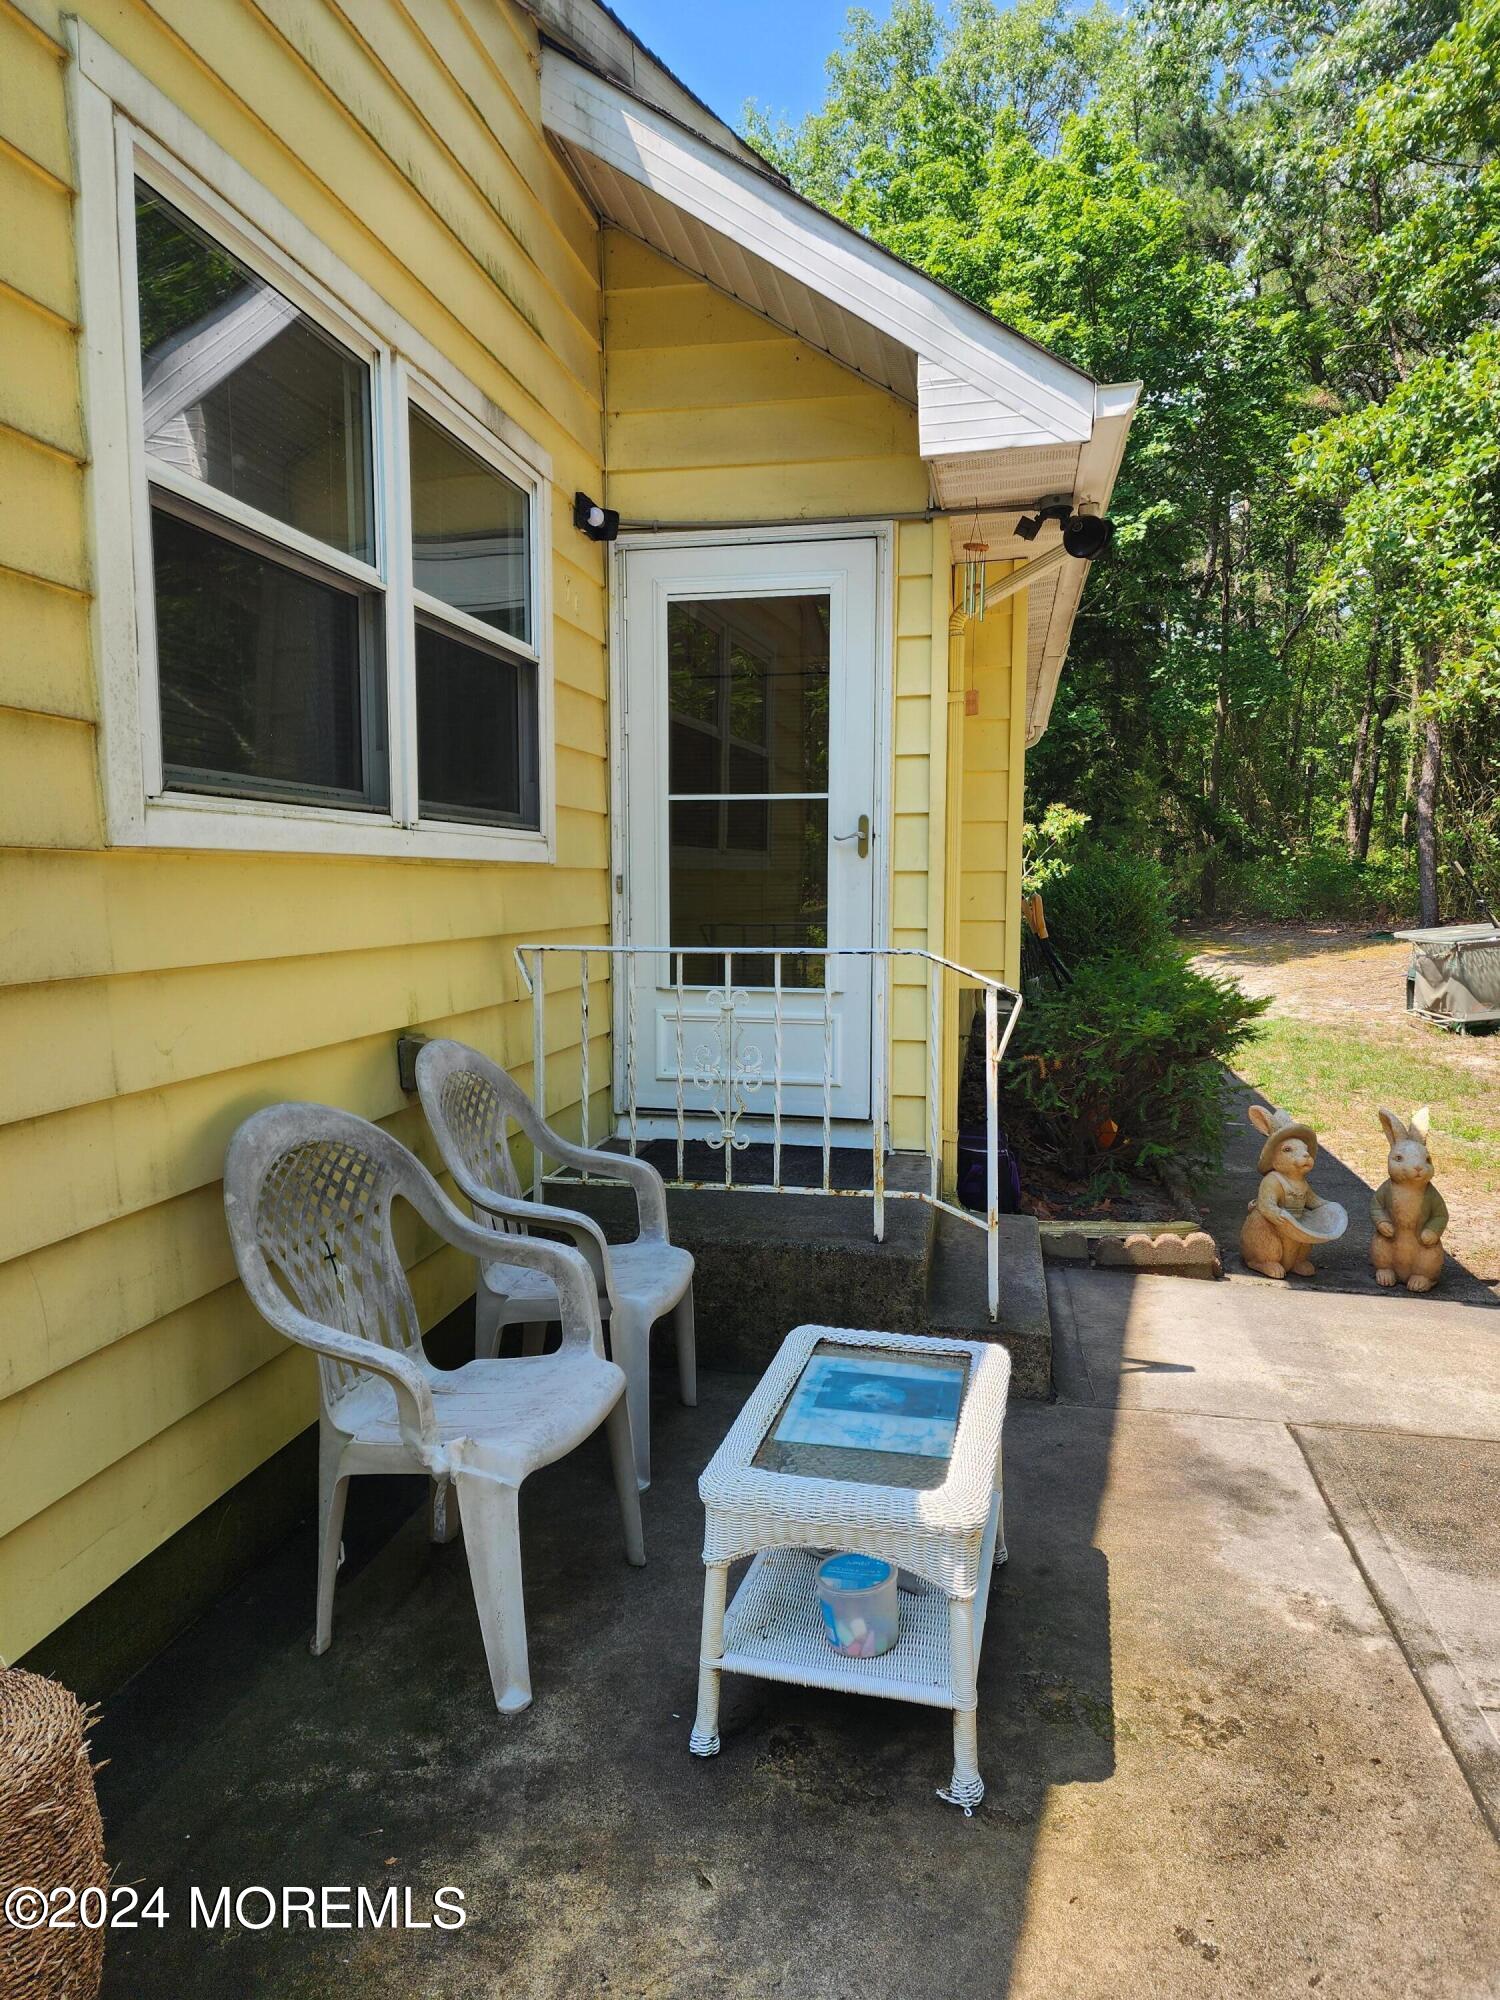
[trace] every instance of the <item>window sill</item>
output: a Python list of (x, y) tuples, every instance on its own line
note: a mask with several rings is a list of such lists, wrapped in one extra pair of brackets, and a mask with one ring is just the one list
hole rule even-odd
[(476, 862), (547, 863), (554, 859), (552, 844), (545, 832), (511, 827), (433, 823), (403, 828), (384, 815), (331, 809), (303, 809), (279, 804), (175, 796), (146, 802), (140, 818), (129, 826), (110, 829), (109, 844), (115, 846)]

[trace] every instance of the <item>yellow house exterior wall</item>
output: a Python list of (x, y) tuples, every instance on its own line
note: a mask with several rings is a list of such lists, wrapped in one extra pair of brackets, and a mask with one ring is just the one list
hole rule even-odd
[[(106, 849), (99, 800), (85, 480), (89, 446), (79, 409), (74, 159), (67, 122), (63, 12), (41, 0), (0, 0), (0, 863), (0, 1027), (11, 1050), (0, 1099), (0, 1657), (24, 1652), (302, 1429), (316, 1412), (310, 1367), (248, 1312), (228, 1255), (218, 1183), (225, 1142), (250, 1109), (285, 1097), (333, 1101), (379, 1119), (420, 1148), (422, 1124), (397, 1087), (392, 1038), (407, 1027), (457, 1032), (528, 1071), (530, 1015), (517, 996), (511, 943), (529, 936), (608, 937), (608, 730), (604, 560), (569, 525), (571, 491), (603, 482), (598, 226), (541, 135), (536, 31), (519, 8), (470, 0), (412, 13), (389, 0), (359, 6), (83, 0), (82, 17), (553, 456), (557, 821), (556, 867)], [(466, 1262), (412, 1242), (413, 1286), (428, 1324), (473, 1288)], [(558, 1093), (576, 1082), (577, 1010), (558, 974), (548, 1029)]]
[[(618, 230), (606, 229), (604, 243), (608, 500), (628, 520), (697, 525), (758, 519), (820, 522), (875, 515), (919, 514), (928, 506), (928, 475), (918, 456), (915, 411)], [(937, 949), (940, 907), (932, 894), (934, 751), (944, 752), (942, 732), (931, 723), (945, 696), (946, 641), (934, 651), (934, 551), (946, 531), (923, 519), (897, 526), (893, 567), (894, 697), (889, 924), (893, 944)], [(910, 965), (898, 969), (891, 1004), (892, 1134), (896, 1145), (919, 1148), (926, 1143), (927, 1015), (922, 972)], [(940, 564), (941, 590), (947, 591), (947, 562)]]
[[(375, 1118), (431, 1158), (420, 1116), (399, 1092), (392, 1043), (407, 1028), (462, 1035), (529, 1077), (532, 1031), (511, 958), (517, 940), (605, 941), (610, 933), (607, 558), (571, 528), (571, 493), (584, 487), (635, 519), (790, 522), (923, 514), (929, 497), (912, 410), (595, 219), (541, 133), (537, 32), (511, 0), (455, 0), (413, 11), (396, 0), (78, 1), (81, 17), (551, 454), (557, 836), (555, 866), (107, 848), (98, 781), (99, 698), (89, 636), (93, 569), (85, 507), (89, 452), (80, 403), (75, 160), (68, 127), (64, 11), (49, 0), (0, 0), (0, 667), (0, 1030), (11, 1059), (0, 1076), (0, 1657), (30, 1649), (303, 1429), (316, 1412), (311, 1367), (255, 1318), (234, 1279), (218, 1186), (225, 1143), (250, 1110), (282, 1098), (330, 1101)], [(977, 729), (953, 695), (947, 522), (900, 520), (893, 539), (893, 724), (888, 921), (891, 939), (1011, 970), (1018, 943), (1005, 927), (1019, 844), (1018, 642), (1025, 616), (986, 621)], [(928, 1047), (923, 975), (904, 969), (891, 998), (892, 1130), (898, 1146), (926, 1144)], [(554, 1110), (578, 1090), (578, 999), (558, 961), (548, 977), (549, 1101)], [(473, 1289), (469, 1265), (416, 1239), (406, 1245), (424, 1325), (443, 1317)], [(597, 960), (590, 1054), (595, 1083), (609, 1077), (608, 1007)]]

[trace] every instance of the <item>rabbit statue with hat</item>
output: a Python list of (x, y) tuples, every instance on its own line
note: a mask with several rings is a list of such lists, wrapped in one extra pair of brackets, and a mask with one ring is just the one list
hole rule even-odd
[(1388, 1177), (1371, 1199), (1372, 1233), (1370, 1255), (1377, 1281), (1383, 1288), (1403, 1283), (1412, 1294), (1431, 1290), (1441, 1274), (1445, 1256), (1440, 1242), (1449, 1220), (1446, 1204), (1432, 1183), (1434, 1171), (1427, 1144), (1429, 1113), (1424, 1105), (1406, 1123), (1388, 1108), (1377, 1114), (1389, 1144)]
[(1308, 1253), (1311, 1247), (1336, 1241), (1347, 1230), (1347, 1213), (1340, 1204), (1320, 1198), (1306, 1182), (1317, 1157), (1317, 1137), (1313, 1128), (1292, 1118), (1287, 1112), (1260, 1105), (1248, 1107), (1249, 1122), (1264, 1136), (1258, 1166), (1262, 1179), (1241, 1231), (1241, 1255), (1247, 1267), (1270, 1278), (1317, 1275)]

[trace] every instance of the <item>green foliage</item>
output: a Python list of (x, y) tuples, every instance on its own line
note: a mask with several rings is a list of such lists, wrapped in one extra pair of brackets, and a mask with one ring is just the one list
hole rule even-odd
[[(967, 297), (1106, 379), (1143, 381), (1144, 394), (1112, 506), (1118, 540), (1090, 579), (1048, 732), (1027, 760), (1033, 799), (1088, 812), (1095, 837), (1162, 854), (1208, 914), (1232, 906), (1257, 879), (1311, 880), (1309, 854), (1401, 853), (1420, 832), (1455, 917), (1474, 908), (1456, 863), (1500, 901), (1500, 497), (1495, 411), (1500, 383), (1500, 0), (1124, 0), (1123, 8), (989, 0), (897, 0), (884, 19), (854, 11), (820, 111), (793, 132), (753, 124), (752, 137), (809, 193)], [(1359, 908), (1366, 877), (1351, 868), (1341, 876)]]
[(1175, 953), (1161, 950), (1145, 960), (1124, 952), (1095, 957), (1078, 966), (1071, 987), (1031, 996), (1021, 1015), (1004, 1076), (1005, 1118), (1025, 1157), (1046, 1160), (1070, 1178), (1102, 1186), (1170, 1157), (1192, 1175), (1213, 1168), (1221, 1157), (1226, 1061), (1247, 1040), (1267, 1002), (1247, 998), (1235, 984), (1196, 973)]
[[(1378, 856), (1362, 862), (1333, 847), (1314, 847), (1298, 853), (1231, 864), (1222, 870), (1216, 891), (1221, 915), (1268, 922), (1355, 921), (1384, 924), (1405, 920), (1415, 903), (1414, 873), (1409, 857), (1398, 853)], [(1178, 891), (1194, 907), (1199, 900), (1201, 857), (1191, 857)]]
[(1073, 968), (1098, 957), (1119, 953), (1143, 960), (1160, 956), (1171, 944), (1172, 892), (1165, 867), (1150, 854), (1096, 848), (1083, 853), (1053, 881), (1045, 900), (1048, 930), (1064, 960)]
[(1078, 844), (1089, 823), (1089, 815), (1066, 805), (1055, 804), (1048, 807), (1037, 822), (1025, 822), (1023, 826), (1023, 870), (1022, 893), (1028, 896), (1043, 890), (1070, 867)]

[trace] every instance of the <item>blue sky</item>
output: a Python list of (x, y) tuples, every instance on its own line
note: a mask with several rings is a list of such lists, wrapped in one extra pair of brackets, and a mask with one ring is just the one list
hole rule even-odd
[[(738, 127), (742, 103), (750, 97), (774, 117), (783, 113), (795, 120), (822, 103), (825, 60), (840, 38), (850, 0), (610, 0), (616, 12), (653, 52), (720, 115)], [(865, 0), (877, 17), (888, 11), (884, 0)]]

